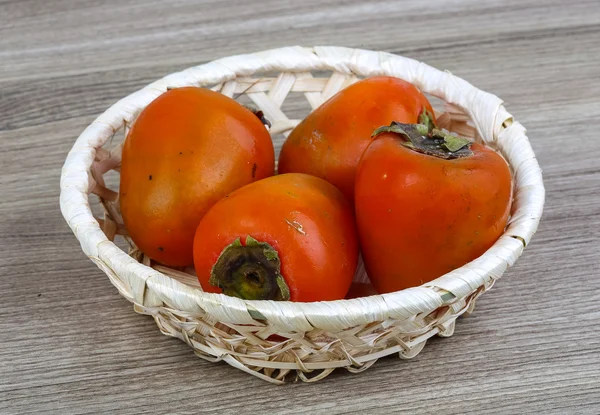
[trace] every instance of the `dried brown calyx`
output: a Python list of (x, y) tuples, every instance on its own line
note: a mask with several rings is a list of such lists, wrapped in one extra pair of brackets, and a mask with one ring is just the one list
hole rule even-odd
[(258, 241), (250, 236), (248, 236), (243, 246), (239, 238), (224, 249), (212, 269), (209, 283), (213, 286), (221, 288), (224, 294), (248, 300), (290, 300), (290, 294), (289, 289), (280, 271), (280, 260), (277, 251), (268, 243)]

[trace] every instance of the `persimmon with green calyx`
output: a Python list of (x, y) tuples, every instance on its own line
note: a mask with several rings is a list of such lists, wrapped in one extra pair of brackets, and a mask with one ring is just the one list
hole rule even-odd
[(199, 222), (194, 242), (194, 260), (196, 272), (202, 288), (208, 292), (219, 293), (250, 300), (287, 300), (304, 302), (343, 299), (348, 291), (356, 269), (358, 254), (358, 241), (352, 207), (339, 190), (329, 183), (319, 178), (303, 174), (285, 174), (267, 178), (248, 185), (233, 192), (213, 206)]
[(433, 113), (431, 105), (428, 100), (414, 85), (395, 77), (379, 76), (358, 81), (339, 92), (311, 113), (295, 127), (283, 144), (279, 158), (278, 170), (281, 174), (294, 172), (310, 174), (325, 179), (340, 189), (349, 200), (353, 201), (355, 173), (362, 153), (372, 141), (371, 134), (377, 128), (395, 121), (406, 123), (416, 123), (423, 109)]
[(247, 184), (274, 174), (274, 150), (270, 136), (260, 119), (260, 113), (256, 115), (229, 97), (207, 89), (192, 87), (183, 87), (169, 90), (150, 103), (139, 115), (128, 134), (124, 144), (121, 163), (120, 206), (127, 232), (141, 251), (154, 260), (170, 266), (184, 266), (193, 264), (193, 243), (195, 230), (201, 218), (213, 204), (232, 191)]
[(375, 131), (373, 141), (363, 154), (357, 170), (355, 204), (357, 223), (364, 262), (369, 278), (379, 293), (386, 293), (424, 284), (482, 255), (503, 233), (509, 216), (512, 198), (512, 181), (510, 169), (503, 157), (488, 147), (437, 129), (432, 122), (428, 125), (394, 123)]

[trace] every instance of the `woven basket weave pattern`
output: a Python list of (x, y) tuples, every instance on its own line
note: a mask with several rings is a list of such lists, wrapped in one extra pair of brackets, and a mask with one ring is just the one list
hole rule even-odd
[[(540, 170), (523, 128), (504, 108), (500, 99), (477, 89), (461, 79), (413, 60), (385, 53), (334, 47), (307, 48), (293, 47), (226, 58), (170, 75), (118, 102), (89, 126), (77, 141), (66, 160), (61, 181), (61, 209), (87, 255), (106, 273), (122, 295), (133, 303), (136, 311), (153, 316), (162, 333), (184, 340), (199, 356), (212, 361), (223, 360), (240, 369), (269, 381), (280, 384), (291, 371), (304, 381), (317, 381), (341, 366), (355, 373), (367, 369), (380, 357), (396, 353), (402, 358), (411, 358), (418, 354), (430, 336), (451, 336), (457, 316), (472, 311), (477, 297), (491, 286), (519, 256), (537, 228), (544, 201), (544, 190)], [(231, 97), (247, 96), (272, 123), (271, 136), (287, 135), (300, 120), (287, 117), (281, 107), (290, 94), (301, 92), (313, 109), (342, 89), (361, 78), (376, 75), (391, 75), (407, 80), (426, 92), (447, 102), (444, 112), (438, 114), (439, 125), (451, 131), (482, 141), (501, 152), (510, 163), (515, 179), (515, 199), (508, 229), (495, 245), (480, 258), (424, 286), (384, 295), (349, 300), (315, 303), (251, 301), (202, 292), (192, 269), (176, 270), (154, 264), (138, 250), (126, 234), (118, 208), (118, 193), (108, 188), (104, 178), (107, 172), (119, 170), (121, 145), (110, 145), (115, 135), (124, 133), (144, 107), (169, 87), (194, 86), (209, 87)], [(93, 217), (88, 199), (89, 192), (99, 195), (104, 211), (102, 219)], [(130, 246), (129, 256), (112, 242), (116, 238), (123, 238)], [(365, 281), (364, 269), (360, 267), (354, 280)], [(329, 76), (314, 76), (318, 72), (329, 71)]]

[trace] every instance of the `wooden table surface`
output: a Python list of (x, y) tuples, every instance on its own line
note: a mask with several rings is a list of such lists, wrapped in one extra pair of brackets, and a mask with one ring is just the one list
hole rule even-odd
[[(600, 3), (596, 1), (391, 1), (346, 1), (137, 0), (0, 0), (0, 414), (117, 412), (122, 413), (336, 413), (481, 414), (485, 413), (600, 414), (600, 147)], [(548, 198), (539, 231), (516, 265), (479, 301), (475, 314), (459, 320), (454, 337), (433, 339), (419, 356), (408, 362), (390, 356), (360, 375), (340, 370), (319, 383), (273, 386), (222, 363), (212, 364), (197, 358), (183, 342), (161, 335), (151, 318), (133, 313), (132, 307), (84, 254), (60, 214), (58, 203), (60, 169), (67, 153), (82, 129), (115, 101), (165, 74), (227, 55), (295, 44), (312, 45), (327, 44), (388, 51), (412, 57), (452, 72), (503, 98), (509, 111), (528, 128), (530, 139), (543, 169)]]

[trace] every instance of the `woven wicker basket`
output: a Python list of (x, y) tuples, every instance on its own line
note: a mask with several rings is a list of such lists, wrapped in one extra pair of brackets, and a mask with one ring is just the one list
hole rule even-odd
[[(290, 47), (222, 59), (172, 74), (119, 101), (92, 123), (78, 139), (67, 157), (62, 173), (60, 202), (62, 213), (81, 244), (83, 250), (107, 275), (123, 296), (133, 303), (137, 312), (153, 316), (162, 333), (182, 339), (202, 358), (212, 361), (223, 360), (237, 368), (274, 383), (282, 383), (291, 372), (304, 381), (317, 381), (341, 366), (352, 372), (364, 371), (381, 357), (397, 353), (402, 359), (417, 356), (432, 335), (451, 336), (458, 316), (473, 309), (477, 297), (489, 288), (520, 255), (536, 230), (544, 204), (544, 189), (540, 170), (523, 128), (504, 108), (500, 99), (478, 89), (461, 79), (416, 61), (387, 53), (336, 47)], [(169, 87), (204, 86), (236, 98), (244, 94), (258, 106), (272, 123), (271, 134), (278, 143), (300, 120), (287, 118), (282, 108), (298, 111), (289, 101), (303, 95), (313, 109), (344, 87), (364, 76), (391, 75), (413, 83), (423, 91), (444, 101), (444, 112), (438, 112), (439, 124), (446, 129), (484, 142), (504, 155), (513, 170), (515, 194), (511, 218), (506, 232), (483, 256), (425, 285), (393, 293), (349, 300), (313, 303), (248, 301), (202, 291), (192, 270), (177, 270), (155, 265), (138, 251), (126, 234), (119, 211), (118, 193), (110, 189), (104, 177), (112, 171), (119, 171), (121, 146), (118, 142), (141, 110)], [(102, 218), (95, 217), (88, 199), (90, 192), (98, 195), (105, 212)], [(364, 269), (359, 267), (355, 280), (366, 281)], [(129, 255), (112, 241), (129, 244)]]

